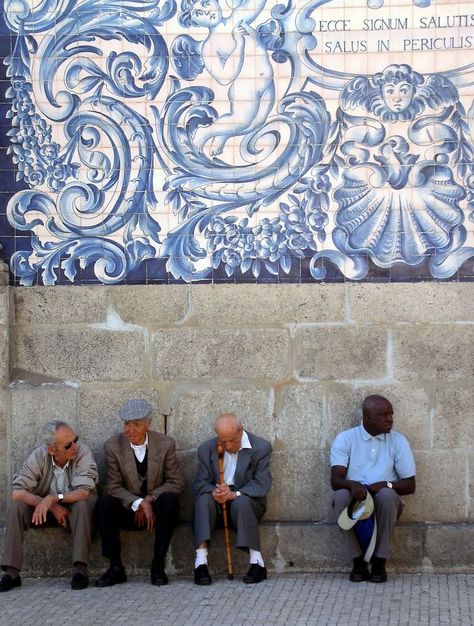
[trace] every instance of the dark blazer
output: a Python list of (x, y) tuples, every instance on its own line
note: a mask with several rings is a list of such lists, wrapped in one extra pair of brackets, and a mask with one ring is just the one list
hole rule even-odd
[[(105, 444), (106, 476), (106, 483), (105, 494), (119, 498), (125, 507), (129, 507), (140, 495), (141, 484), (136, 465), (134, 452), (125, 434), (121, 433), (107, 440)], [(148, 459), (147, 482), (147, 494), (156, 497), (165, 492), (179, 494), (183, 491), (185, 484), (176, 456), (175, 442), (172, 438), (154, 431), (148, 431)]]
[[(265, 497), (271, 487), (272, 481), (269, 467), (272, 449), (269, 442), (246, 431), (252, 448), (239, 450), (235, 476), (235, 489), (248, 496), (260, 500), (265, 507), (266, 501)], [(195, 496), (212, 492), (219, 481), (218, 459), (217, 452), (217, 436), (202, 444), (198, 450), (198, 468), (193, 488)]]

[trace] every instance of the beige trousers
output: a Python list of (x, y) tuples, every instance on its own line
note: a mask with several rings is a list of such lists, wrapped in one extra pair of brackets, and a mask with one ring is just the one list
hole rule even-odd
[[(23, 555), (23, 544), (25, 531), (30, 527), (34, 508), (22, 502), (15, 501), (11, 503), (7, 518), (4, 542), (4, 550), (1, 564), (3, 568), (9, 566), (21, 570)], [(80, 562), (87, 564), (91, 545), (92, 524), (96, 495), (91, 495), (88, 499), (65, 505), (70, 511), (68, 526), (71, 532), (73, 540), (73, 563)]]

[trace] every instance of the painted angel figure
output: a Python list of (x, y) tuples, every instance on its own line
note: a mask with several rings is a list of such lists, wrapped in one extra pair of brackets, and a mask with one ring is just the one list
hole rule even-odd
[(260, 38), (259, 32), (253, 28), (252, 24), (265, 7), (266, 0), (239, 0), (232, 6), (230, 14), (225, 17), (218, 0), (182, 0), (179, 21), (181, 25), (187, 28), (191, 26), (207, 29), (208, 35), (202, 42), (198, 42), (188, 35), (180, 35), (173, 41), (172, 50), (175, 66), (182, 78), (192, 80), (205, 69), (220, 85), (229, 86), (228, 95), (230, 111), (219, 115), (209, 126), (200, 126), (194, 134), (193, 143), (201, 152), (210, 140), (209, 153), (213, 156), (222, 153), (225, 143), (230, 137), (244, 135), (262, 126), (274, 105), (275, 96), (274, 75), (268, 52)]
[(380, 267), (388, 267), (397, 261), (416, 265), (432, 252), (445, 253), (458, 246), (463, 232), (463, 214), (459, 203), (466, 195), (460, 183), (463, 177), (460, 152), (464, 140), (462, 126), (458, 121), (464, 115), (456, 87), (448, 78), (440, 74), (421, 75), (405, 64), (393, 64), (371, 77), (358, 76), (352, 80), (342, 89), (338, 114), (342, 129), (339, 147), (343, 168), (341, 185), (335, 190), (334, 197), (339, 205), (333, 237), (337, 247), (346, 253), (368, 254)]

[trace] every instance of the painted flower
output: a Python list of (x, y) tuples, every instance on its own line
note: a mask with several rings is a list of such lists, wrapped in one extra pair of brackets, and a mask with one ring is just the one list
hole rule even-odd
[(35, 108), (32, 102), (28, 99), (24, 99), (23, 101), (19, 103), (17, 110), (17, 115), (19, 119), (26, 119), (35, 113)]
[(40, 169), (36, 169), (29, 173), (26, 179), (27, 183), (32, 186), (36, 186), (41, 185), (44, 183), (45, 179), (45, 174), (44, 170)]
[(327, 193), (331, 189), (331, 185), (329, 177), (327, 174), (320, 173), (318, 172), (314, 177), (310, 179), (310, 188), (317, 194), (323, 193)]
[(282, 236), (277, 233), (275, 233), (270, 236), (264, 237), (261, 241), (261, 246), (259, 252), (259, 257), (264, 260), (268, 260), (272, 262), (279, 260), (280, 256), (287, 254), (287, 249)]
[(47, 160), (51, 160), (55, 159), (58, 155), (58, 144), (54, 143), (50, 143), (52, 144), (47, 144), (41, 147), (40, 152), (41, 156)]

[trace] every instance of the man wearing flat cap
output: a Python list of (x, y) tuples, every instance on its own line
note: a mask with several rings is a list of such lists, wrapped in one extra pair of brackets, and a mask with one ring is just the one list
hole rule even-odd
[(145, 399), (133, 399), (126, 402), (118, 412), (123, 424), (123, 432), (111, 438), (105, 443), (106, 483), (105, 491), (98, 504), (98, 517), (102, 543), (102, 555), (110, 560), (110, 567), (96, 582), (96, 587), (107, 587), (126, 582), (127, 578), (121, 558), (120, 529), (134, 530), (145, 529), (154, 533), (155, 540), (153, 558), (151, 564), (151, 584), (158, 586), (169, 584), (165, 570), (165, 560), (174, 527), (178, 518), (179, 504), (178, 497), (185, 485), (176, 457), (175, 442), (172, 438), (150, 430), (152, 406)]
[[(386, 561), (389, 556), (392, 531), (402, 511), (403, 503), (400, 496), (415, 493), (415, 463), (409, 443), (403, 435), (392, 430), (393, 422), (393, 406), (387, 399), (379, 395), (369, 395), (362, 404), (363, 424), (337, 434), (331, 449), (331, 486), (335, 490), (333, 505), (336, 518), (342, 527), (353, 563), (350, 580), (354, 582), (370, 581), (376, 583), (383, 583), (387, 581)], [(369, 504), (375, 510), (374, 537), (364, 541), (364, 519)], [(368, 567), (368, 560), (372, 563), (370, 573)], [(358, 514), (361, 521), (355, 523)], [(349, 510), (341, 516), (347, 506)], [(367, 498), (367, 491), (372, 497)]]
[[(6, 592), (21, 586), (22, 582), (19, 574), (22, 563), (24, 534), (29, 527), (40, 527), (46, 524), (56, 525), (71, 531), (73, 542), (73, 575), (70, 586), (74, 590), (82, 590), (88, 586), (87, 566), (91, 544), (91, 535), (93, 515), (96, 497), (97, 467), (91, 452), (87, 446), (78, 440), (78, 436), (66, 422), (56, 419), (44, 425), (41, 434), (39, 444), (25, 461), (20, 471), (13, 479), (11, 503), (7, 518), (4, 541), (4, 550), (2, 560), (2, 568), (5, 573), (0, 582), (0, 592)], [(54, 550), (60, 552), (63, 548), (60, 540)]]

